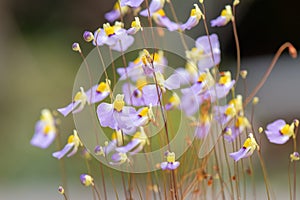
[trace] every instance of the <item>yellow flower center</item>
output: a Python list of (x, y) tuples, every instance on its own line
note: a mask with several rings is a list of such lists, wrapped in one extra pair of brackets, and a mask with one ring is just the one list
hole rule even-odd
[(288, 135), (289, 136), (294, 134), (294, 125), (293, 124), (291, 125), (286, 124), (280, 131), (283, 135)]
[(101, 93), (105, 92), (109, 90), (108, 86), (105, 82), (101, 82), (98, 86), (96, 90), (97, 92)]
[(137, 89), (141, 90), (146, 84), (147, 86), (147, 80), (145, 78), (141, 78), (137, 80), (136, 85)]
[(44, 127), (44, 131), (43, 129), (44, 134), (48, 135), (47, 134), (52, 130), (52, 127), (49, 125), (47, 125)]
[(207, 76), (207, 74), (206, 73), (202, 73), (199, 77), (197, 82), (200, 83), (204, 82), (206, 80)]
[(234, 108), (234, 107), (229, 106), (225, 111), (225, 115), (229, 116), (233, 116), (237, 113), (236, 112)]
[(124, 99), (124, 95), (120, 95), (119, 93), (116, 97), (116, 98), (113, 104), (115, 110), (119, 112), (122, 111), (123, 107), (124, 107), (125, 103), (123, 99)]
[(74, 102), (75, 101), (81, 100), (83, 96), (82, 93), (83, 92), (77, 92), (74, 98)]
[(163, 9), (160, 9), (160, 10), (156, 12), (158, 14), (163, 17), (165, 16), (165, 13)]
[(150, 108), (147, 107), (143, 108), (139, 114), (139, 116), (143, 117), (147, 116), (149, 109)]
[(167, 162), (170, 163), (174, 163), (175, 161), (175, 153), (173, 152), (168, 152), (167, 158)]
[(68, 138), (68, 144), (75, 142), (74, 141), (74, 135), (70, 135)]
[(110, 36), (114, 34), (115, 32), (115, 31), (114, 27), (113, 27), (109, 25), (107, 26), (106, 27), (105, 25), (104, 30), (107, 36)]

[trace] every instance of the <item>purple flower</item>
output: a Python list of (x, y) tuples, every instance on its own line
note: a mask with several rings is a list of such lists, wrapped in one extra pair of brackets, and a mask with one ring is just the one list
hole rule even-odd
[(295, 126), (293, 122), (291, 125), (285, 123), (287, 122), (283, 121), (285, 120), (279, 119), (272, 123), (267, 125), (267, 129), (265, 131), (266, 135), (268, 139), (271, 143), (279, 144), (283, 144), (287, 142), (288, 141), (290, 137), (294, 135), (294, 128)]
[(211, 119), (210, 115), (206, 113), (206, 114), (204, 113), (199, 115), (201, 116), (200, 117), (199, 122), (196, 122), (195, 137), (199, 139), (201, 139), (205, 138), (208, 134), (210, 130), (211, 126)]
[(133, 155), (143, 150), (144, 146), (147, 144), (149, 144), (149, 141), (147, 136), (142, 127), (140, 127), (140, 131), (135, 133), (135, 134), (130, 142), (126, 145), (121, 147), (117, 147), (116, 150), (117, 152), (124, 153), (128, 153), (128, 151), (130, 155)]
[(76, 130), (74, 130), (72, 135), (69, 136), (68, 141), (64, 148), (61, 150), (53, 153), (52, 156), (58, 159), (61, 159), (63, 157), (73, 148), (73, 149), (67, 156), (67, 157), (71, 157), (72, 156), (78, 151), (78, 147), (83, 145), (80, 140), (79, 138)]
[(134, 7), (134, 8), (138, 7), (142, 4), (144, 0), (120, 0), (120, 5), (123, 6), (127, 6)]
[[(213, 34), (208, 37), (209, 36), (202, 36), (198, 38), (197, 39), (195, 45), (197, 47), (190, 52), (191, 53), (187, 52), (187, 58), (191, 57), (197, 64), (199, 71), (203, 71), (208, 68), (208, 69), (220, 63), (220, 57), (221, 53), (220, 49), (220, 45), (217, 34)], [(213, 53), (214, 61), (212, 57), (212, 52), (214, 52)], [(212, 51), (211, 53), (211, 48), (212, 46)], [(211, 43), (211, 47), (210, 46)]]
[(188, 30), (189, 30), (196, 26), (199, 22), (203, 15), (200, 9), (197, 4), (194, 4), (195, 8), (191, 10), (190, 16), (188, 20), (183, 24), (180, 27), (182, 31), (183, 29), (183, 31), (187, 29)]
[(166, 152), (166, 156), (167, 162), (162, 162), (160, 165), (161, 169), (164, 170), (175, 170), (180, 164), (180, 162), (176, 161), (175, 160), (175, 153), (173, 152), (168, 152), (170, 151)]
[(136, 16), (134, 21), (132, 21), (131, 28), (130, 27), (127, 31), (127, 34), (133, 35), (135, 34), (140, 30), (142, 30), (142, 27), (140, 21), (138, 17), (137, 18)]
[(101, 46), (105, 44), (109, 46), (112, 50), (118, 51), (120, 52), (125, 51), (132, 45), (134, 41), (133, 37), (127, 34), (127, 29), (126, 31), (123, 27), (123, 23), (119, 22), (115, 22), (115, 26), (112, 26), (108, 23), (107, 23), (103, 25), (103, 29), (98, 29), (94, 34), (95, 39), (94, 44), (95, 45)]
[(170, 110), (174, 108), (178, 108), (180, 105), (180, 99), (178, 95), (177, 95), (174, 91), (172, 95), (169, 99), (168, 102), (165, 106), (166, 110)]
[(92, 185), (90, 186), (94, 186), (94, 180), (90, 175), (86, 174), (81, 174), (80, 177), (80, 181), (83, 185), (88, 187), (88, 186)]
[(224, 26), (229, 22), (231, 21), (233, 16), (232, 15), (232, 10), (230, 5), (226, 5), (225, 8), (226, 9), (223, 9), (220, 16), (213, 20), (211, 20), (211, 25), (212, 27), (216, 27), (217, 25), (217, 27)]
[(196, 83), (198, 78), (198, 72), (197, 65), (193, 62), (189, 61), (191, 62), (187, 62), (185, 68), (178, 68), (174, 71), (179, 75), (180, 84), (183, 85), (187, 85)]
[[(105, 13), (104, 17), (110, 22), (113, 22), (121, 17), (121, 14), (122, 12), (122, 16), (124, 16), (129, 10), (130, 9), (126, 6), (121, 5), (121, 9), (120, 8), (119, 2), (117, 1), (114, 6), (112, 10), (106, 13)], [(121, 12), (120, 14), (120, 9), (121, 11)]]
[(242, 148), (239, 151), (232, 153), (229, 154), (236, 162), (241, 159), (244, 158), (251, 156), (256, 148), (260, 149), (252, 133), (250, 133), (249, 136), (244, 143)]
[(102, 82), (101, 83), (93, 86), (92, 88), (85, 92), (84, 91), (82, 87), (80, 89), (81, 91), (76, 94), (72, 103), (71, 103), (65, 107), (57, 109), (59, 112), (65, 116), (72, 112), (74, 114), (79, 112), (83, 110), (86, 103), (91, 104), (97, 103), (101, 101), (107, 97), (110, 93), (110, 87), (108, 83)]
[(121, 165), (125, 163), (125, 162), (129, 162), (130, 161), (129, 158), (128, 158), (126, 153), (116, 152), (117, 153), (113, 154), (111, 158), (113, 160), (110, 162), (108, 162), (112, 165)]
[(162, 10), (164, 9), (160, 9), (160, 10), (154, 13), (153, 16), (152, 16), (157, 25), (164, 27), (166, 27), (169, 31), (173, 31), (178, 30), (180, 26), (177, 23), (173, 22), (166, 16), (164, 11)]
[(97, 112), (98, 118), (102, 127), (109, 127), (113, 129), (131, 129), (132, 127), (132, 123), (130, 118), (129, 115), (135, 113), (135, 109), (133, 107), (125, 106), (124, 97), (124, 95), (117, 94), (116, 98), (112, 104), (105, 103), (101, 103), (97, 108)]
[(56, 136), (57, 132), (55, 122), (55, 120), (52, 115), (49, 109), (43, 109), (41, 112), (41, 116), (39, 121), (36, 123), (35, 128), (35, 132), (30, 142), (31, 144), (32, 145), (43, 149), (48, 147), (54, 140)]
[(225, 132), (224, 137), (228, 142), (230, 142), (234, 141), (236, 137), (244, 131), (247, 129), (245, 128), (251, 128), (251, 126), (247, 118), (243, 116), (240, 116), (236, 118), (234, 125), (225, 128)]
[[(162, 9), (165, 3), (165, 0), (152, 0), (149, 6), (150, 16), (154, 15), (152, 14), (159, 10)], [(143, 16), (147, 17), (148, 15), (148, 9), (146, 9), (140, 12), (141, 17), (142, 16)]]

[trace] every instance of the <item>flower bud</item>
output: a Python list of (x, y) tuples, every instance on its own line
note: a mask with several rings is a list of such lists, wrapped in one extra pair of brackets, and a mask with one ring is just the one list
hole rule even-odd
[(63, 195), (64, 193), (64, 188), (61, 186), (58, 187), (58, 192)]
[(90, 31), (85, 31), (83, 35), (83, 37), (86, 42), (90, 42), (94, 40), (94, 36), (93, 33), (89, 32)]
[(79, 51), (77, 52), (81, 53), (81, 49), (79, 43), (73, 43), (72, 46), (72, 50), (76, 52)]
[(80, 176), (80, 180), (83, 185), (88, 187), (88, 186), (92, 185), (93, 187), (94, 184), (93, 179), (90, 175), (86, 174), (81, 174)]

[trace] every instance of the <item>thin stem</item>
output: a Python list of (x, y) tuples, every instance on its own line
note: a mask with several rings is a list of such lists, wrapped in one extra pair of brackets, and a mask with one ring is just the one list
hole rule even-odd
[(95, 185), (93, 183), (93, 186), (92, 186), (97, 195), (98, 199), (101, 200), (100, 194)]
[(290, 171), (291, 166), (291, 162), (289, 160), (288, 169), (288, 180), (289, 188), (290, 200), (293, 200), (292, 190), (291, 181), (291, 169)]
[(294, 58), (296, 57), (295, 49), (293, 45), (291, 43), (287, 42), (286, 42), (279, 48), (274, 57), (267, 71), (260, 82), (259, 83), (252, 92), (246, 99), (243, 104), (244, 107), (248, 104), (261, 88), (262, 87), (269, 76), (273, 69), (280, 56), (287, 47), (289, 50), (290, 55)]
[(263, 172), (263, 175), (266, 189), (268, 200), (270, 200), (270, 196), (269, 185), (268, 181), (266, 168), (261, 154), (259, 149), (257, 152), (260, 162)]
[(104, 175), (102, 163), (99, 163), (100, 167), (100, 170), (102, 182), (104, 192), (104, 196), (105, 200), (107, 200), (107, 196), (106, 185)]
[(240, 72), (240, 67), (241, 59), (240, 52), (240, 48), (238, 36), (236, 24), (235, 17), (235, 12), (236, 14), (235, 10), (236, 6), (233, 6), (233, 16), (231, 22), (232, 20), (233, 31), (235, 40), (237, 57), (237, 68), (236, 66), (237, 70), (236, 75), (235, 81), (236, 80), (235, 84), (237, 83), (239, 78)]
[(232, 176), (230, 168), (228, 159), (227, 154), (226, 146), (225, 145), (225, 140), (223, 136), (223, 147), (225, 158), (226, 163), (228, 171), (228, 175), (230, 180), (230, 184), (231, 194), (230, 193), (231, 199), (234, 199), (234, 191), (233, 184), (231, 176), (232, 178)]

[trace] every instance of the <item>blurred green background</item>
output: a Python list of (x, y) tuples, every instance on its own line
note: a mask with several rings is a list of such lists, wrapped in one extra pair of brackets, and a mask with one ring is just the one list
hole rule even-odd
[[(32, 147), (29, 142), (33, 134), (35, 122), (39, 119), (40, 110), (44, 108), (56, 109), (67, 104), (71, 99), (73, 83), (77, 70), (81, 63), (81, 57), (71, 50), (71, 44), (75, 41), (79, 41), (86, 55), (93, 47), (86, 45), (81, 38), (84, 30), (94, 30), (104, 23), (103, 14), (112, 8), (114, 1), (100, 0), (74, 1), (60, 0), (43, 0), (11, 1), (1, 0), (0, 5), (0, 81), (2, 88), (0, 98), (0, 106), (1, 110), (0, 119), (0, 154), (1, 158), (0, 173), (0, 199), (60, 199), (59, 195), (56, 191), (57, 186), (61, 183), (58, 161), (50, 156), (56, 150), (55, 143), (45, 150)], [(299, 1), (292, 1), (284, 5), (281, 1), (261, 0), (244, 0), (239, 7), (237, 19), (242, 49), (242, 67), (249, 69), (249, 89), (253, 88), (267, 68), (271, 60), (271, 56), (282, 43), (288, 40), (295, 44), (297, 49), (300, 45), (300, 33), (299, 26), (300, 16), (298, 15)], [(300, 91), (299, 70), (299, 59), (293, 61), (285, 55), (279, 62), (273, 74), (259, 94), (261, 99), (256, 118), (257, 124), (263, 126), (267, 123), (280, 117), (284, 117), (290, 120), (300, 116), (299, 101)], [(79, 174), (86, 171), (85, 167), (78, 155), (65, 161), (71, 190), (75, 190), (74, 199), (79, 199), (89, 192), (83, 188), (79, 187)], [(219, 33), (223, 53), (224, 67), (234, 66), (234, 57), (235, 53), (231, 26), (220, 28), (211, 28), (210, 31)], [(281, 170), (286, 170), (287, 162), (278, 161), (278, 157), (284, 161), (288, 160), (287, 156), (291, 148), (289, 143), (281, 147), (274, 145), (268, 145), (268, 149), (264, 152), (267, 158), (267, 165), (277, 172)], [(173, 0), (179, 19), (184, 22), (192, 6), (196, 1), (189, 0), (183, 1)], [(216, 17), (228, 1), (216, 1), (207, 1), (208, 20)], [(66, 117), (61, 128), (64, 142), (73, 129), (72, 117)], [(194, 38), (203, 33), (203, 28), (202, 24), (194, 30), (186, 33)], [(274, 176), (275, 181), (281, 177)]]

